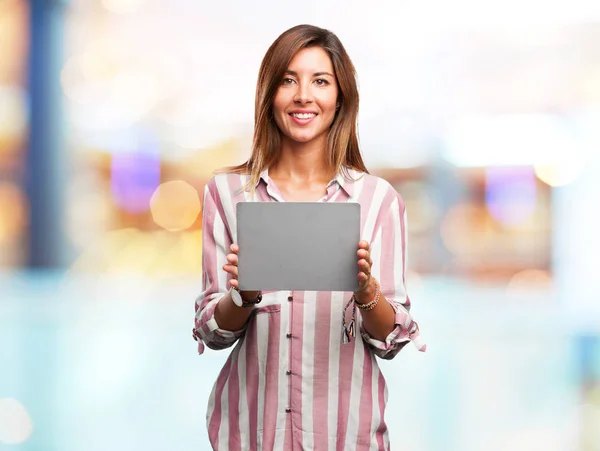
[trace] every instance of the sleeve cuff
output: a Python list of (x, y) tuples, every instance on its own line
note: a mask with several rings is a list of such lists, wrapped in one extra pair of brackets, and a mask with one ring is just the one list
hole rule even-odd
[(420, 352), (426, 352), (426, 345), (420, 336), (419, 326), (413, 319), (406, 308), (402, 304), (387, 300), (395, 312), (395, 326), (391, 333), (386, 337), (385, 341), (374, 339), (363, 327), (362, 334), (364, 340), (378, 350), (384, 353), (398, 351), (411, 340), (413, 344)]
[(193, 330), (192, 334), (194, 338), (198, 343), (198, 353), (202, 354), (205, 348), (205, 344), (212, 349), (223, 349), (232, 345), (245, 331), (245, 326), (241, 329), (233, 331), (222, 329), (219, 326), (214, 315), (216, 307), (222, 296), (211, 302), (200, 315), (200, 320), (197, 321), (196, 326)]

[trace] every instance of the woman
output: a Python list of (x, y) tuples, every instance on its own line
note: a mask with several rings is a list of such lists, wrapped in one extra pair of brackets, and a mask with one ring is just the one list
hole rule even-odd
[[(302, 24), (283, 33), (269, 48), (260, 67), (255, 104), (255, 131), (251, 158), (245, 163), (217, 175), (206, 185), (203, 210), (203, 291), (197, 300), (194, 333), (201, 354), (205, 345), (217, 350), (236, 345), (215, 383), (210, 398), (207, 417), (209, 439), (215, 450), (322, 450), (389, 449), (388, 431), (383, 415), (388, 392), (375, 356), (391, 360), (411, 339), (422, 352), (426, 346), (419, 344), (419, 329), (408, 312), (410, 305), (404, 286), (406, 227), (404, 202), (388, 182), (368, 174), (359, 150), (357, 135), (358, 94), (354, 67), (338, 38), (328, 30)], [(356, 243), (359, 289), (354, 293), (332, 292), (237, 292), (237, 256), (235, 211), (237, 202), (252, 200), (267, 202), (299, 201), (354, 202), (361, 203), (361, 243)]]

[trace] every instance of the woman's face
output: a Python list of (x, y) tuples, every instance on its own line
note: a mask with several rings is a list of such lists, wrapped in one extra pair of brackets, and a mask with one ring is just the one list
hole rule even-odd
[(309, 47), (298, 52), (291, 61), (275, 96), (273, 104), (273, 113), (275, 121), (284, 136), (293, 141), (301, 143), (308, 143), (318, 139), (326, 138), (330, 127), (335, 117), (338, 94), (337, 82), (332, 63), (327, 53), (321, 47)]

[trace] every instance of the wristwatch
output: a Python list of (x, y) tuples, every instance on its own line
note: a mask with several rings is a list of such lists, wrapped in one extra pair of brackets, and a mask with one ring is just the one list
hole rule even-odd
[(260, 293), (256, 299), (252, 301), (246, 301), (243, 299), (239, 290), (231, 286), (230, 290), (230, 294), (233, 301), (236, 306), (245, 308), (252, 307), (256, 304), (260, 303), (262, 300), (262, 293)]

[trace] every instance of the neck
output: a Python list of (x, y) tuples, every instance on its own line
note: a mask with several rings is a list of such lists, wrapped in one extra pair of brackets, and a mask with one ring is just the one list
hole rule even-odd
[(330, 166), (326, 154), (326, 135), (323, 139), (319, 139), (306, 143), (300, 143), (283, 138), (281, 153), (279, 159), (269, 170), (270, 174), (276, 177), (298, 179), (306, 181), (322, 181), (329, 182), (334, 175), (334, 170)]

